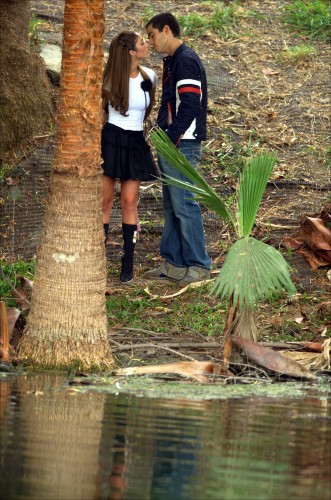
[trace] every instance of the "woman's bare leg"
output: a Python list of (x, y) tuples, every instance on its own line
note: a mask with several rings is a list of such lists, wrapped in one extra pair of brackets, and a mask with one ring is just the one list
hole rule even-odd
[(103, 215), (103, 224), (107, 223), (109, 224), (110, 219), (110, 215), (113, 204), (114, 198), (114, 193), (115, 179), (113, 179), (105, 175), (103, 175), (103, 203), (102, 207)]
[(126, 181), (121, 181), (121, 198), (122, 220), (123, 224), (138, 224), (138, 212), (137, 207), (139, 195), (139, 191), (141, 180), (130, 180)]
[(103, 174), (103, 202), (102, 206), (103, 216), (103, 222), (105, 238), (105, 244), (107, 240), (108, 231), (109, 227), (110, 215), (112, 209), (114, 198), (114, 192), (115, 180)]

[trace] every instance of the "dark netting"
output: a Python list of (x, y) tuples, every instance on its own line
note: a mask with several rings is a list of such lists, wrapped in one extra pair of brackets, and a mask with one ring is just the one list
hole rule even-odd
[(48, 194), (48, 189), (54, 148), (53, 141), (37, 149), (27, 158), (21, 162), (12, 174), (12, 177), (7, 179), (7, 183), (4, 187), (3, 196), (4, 203), (0, 208), (0, 214), (1, 246), (8, 256), (15, 259), (20, 257), (24, 259), (31, 259), (35, 254), (40, 235), (41, 226)]
[[(258, 216), (254, 235), (280, 249), (283, 237), (289, 235), (298, 228), (301, 216), (318, 214), (326, 200), (330, 184), (324, 163), (317, 158), (313, 151), (305, 153), (308, 146), (315, 141), (320, 145), (325, 139), (325, 124), (328, 119), (325, 111), (314, 115), (310, 109), (311, 99), (320, 99), (321, 103), (329, 91), (328, 74), (298, 82), (294, 79), (293, 87), (281, 89), (281, 83), (277, 88), (280, 95), (274, 96), (265, 82), (268, 77), (261, 77), (250, 68), (246, 60), (241, 60), (241, 44), (223, 42), (216, 45), (214, 36), (205, 38), (206, 54), (200, 44), (205, 43), (202, 36), (197, 43), (193, 38), (188, 41), (203, 59), (206, 68), (209, 90), (208, 128), (209, 136), (204, 153), (206, 158), (217, 142), (220, 151), (224, 145), (223, 140), (231, 140), (233, 144), (247, 142), (253, 129), (258, 130), (261, 143), (279, 152), (280, 160), (291, 166), (291, 171), (280, 172), (275, 181), (268, 184)], [(52, 138), (21, 162), (5, 184), (0, 209), (1, 247), (4, 254), (15, 260), (18, 256), (28, 260), (35, 255), (39, 239), (49, 182), (54, 146)], [(132, 29), (144, 33), (144, 9), (153, 8), (153, 13), (169, 10), (176, 15), (195, 12), (203, 2), (180, 1), (126, 2), (105, 2), (106, 30), (104, 49), (107, 54), (110, 39), (122, 29)], [(141, 264), (157, 258), (163, 223), (161, 186), (159, 181), (142, 183), (139, 202), (140, 240), (136, 247), (136, 261)], [(207, 247), (216, 267), (221, 263), (226, 244), (233, 236), (229, 227), (220, 222), (213, 213), (202, 207), (206, 235)], [(54, 41), (54, 32), (61, 33), (64, 0), (33, 0), (31, 4), (33, 12), (49, 22), (44, 38)], [(107, 247), (107, 256), (110, 262), (117, 262), (122, 254), (121, 217), (118, 190), (112, 213), (109, 236), (113, 243)], [(306, 289), (312, 288), (318, 272), (313, 272), (302, 257), (291, 254), (288, 258)], [(278, 38), (271, 39), (274, 19), (271, 7), (262, 1), (260, 7), (272, 20), (265, 29), (266, 45), (271, 45), (273, 51), (282, 49)], [(215, 169), (206, 169), (202, 166), (204, 176), (225, 196), (234, 194), (233, 187), (215, 181), (215, 170), (221, 170), (216, 156)], [(153, 67), (160, 77), (162, 59), (160, 55), (152, 53), (149, 65)], [(279, 120), (275, 121), (268, 107), (272, 98)], [(306, 161), (296, 161), (303, 153), (308, 155)], [(306, 149), (306, 140), (309, 135), (310, 141)], [(253, 46), (251, 53), (257, 50)]]

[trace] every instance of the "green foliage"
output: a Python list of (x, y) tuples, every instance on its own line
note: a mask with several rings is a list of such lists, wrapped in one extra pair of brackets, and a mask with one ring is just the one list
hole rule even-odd
[[(240, 17), (244, 15), (244, 9), (238, 7), (239, 2), (235, 0), (227, 6), (220, 2), (204, 2), (203, 5), (205, 9), (210, 8), (210, 16), (202, 15), (196, 12), (193, 12), (186, 15), (182, 15), (176, 16), (181, 27), (182, 35), (198, 37), (204, 35), (208, 32), (211, 32), (227, 39), (233, 35), (233, 31), (236, 26), (236, 20)], [(144, 10), (143, 21), (145, 23), (156, 13), (150, 6)]]
[(147, 6), (144, 10), (143, 13), (143, 17), (142, 15), (144, 26), (156, 13), (156, 12), (151, 6)]
[(237, 18), (242, 17), (247, 13), (241, 8), (239, 11), (238, 6), (239, 2), (235, 1), (228, 5), (220, 4), (216, 7), (212, 16), (210, 20), (210, 28), (212, 32), (226, 39), (230, 38), (232, 34), (233, 34), (237, 27)]
[(266, 299), (270, 301), (274, 298), (283, 295), (285, 290), (290, 295), (295, 294), (295, 288), (290, 278), (288, 264), (279, 252), (273, 247), (251, 237), (247, 236), (236, 241), (229, 250), (222, 268), (218, 276), (212, 291), (215, 294), (228, 299), (232, 298), (234, 304), (238, 303), (240, 309), (245, 305), (250, 309), (255, 309), (259, 300)]
[[(241, 0), (233, 0), (230, 4), (224, 4), (223, 2), (205, 1), (200, 4), (206, 11), (210, 10), (210, 15), (202, 15), (197, 12), (192, 12), (186, 15), (180, 15), (176, 16), (181, 27), (181, 31), (184, 36), (192, 36), (197, 37), (212, 33), (217, 35), (225, 39), (229, 39), (236, 36), (235, 31), (237, 28), (237, 21), (243, 17), (258, 17), (259, 15), (255, 12), (246, 8)], [(156, 13), (152, 7), (149, 6), (144, 9), (143, 20), (144, 24)]]
[[(186, 297), (185, 308), (182, 300), (174, 301), (166, 303), (161, 299), (151, 299), (147, 296), (142, 296), (140, 287), (130, 289), (130, 294), (116, 294), (112, 295), (107, 298), (107, 314), (109, 324), (133, 328), (145, 333), (146, 337), (149, 338), (149, 332), (162, 334), (169, 331), (173, 335), (181, 335), (187, 330), (196, 332), (208, 336), (219, 334), (223, 327), (223, 323), (222, 314), (225, 310), (225, 304), (220, 301), (214, 296), (208, 296), (201, 300), (201, 293), (205, 293), (205, 289), (209, 288), (207, 283), (202, 289), (188, 291)], [(155, 337), (150, 337), (149, 342), (156, 342)]]
[(191, 35), (199, 36), (205, 33), (209, 29), (210, 23), (209, 19), (196, 13), (192, 13), (185, 16), (178, 16), (178, 20), (182, 30), (182, 34), (190, 36)]
[(328, 0), (295, 0), (290, 4), (284, 6), (284, 10), (283, 21), (289, 25), (290, 29), (305, 36), (309, 36), (309, 39), (321, 39), (325, 41), (330, 40), (331, 27), (330, 14), (330, 4)]
[(151, 139), (160, 154), (183, 175), (189, 179), (193, 185), (187, 182), (165, 176), (166, 182), (188, 190), (195, 194), (196, 200), (204, 204), (217, 213), (219, 217), (231, 223), (239, 238), (250, 233), (254, 223), (256, 214), (271, 172), (276, 162), (276, 156), (272, 153), (264, 153), (255, 156), (249, 160), (243, 173), (240, 177), (240, 186), (237, 195), (237, 203), (238, 209), (236, 214), (231, 211), (229, 201), (224, 201), (214, 189), (206, 182), (202, 176), (178, 150), (171, 142), (165, 132), (159, 129), (151, 132)]
[(197, 200), (207, 205), (218, 214), (223, 219), (231, 221), (233, 226), (235, 225), (230, 211), (227, 206), (212, 187), (209, 185), (190, 163), (173, 145), (166, 134), (160, 129), (151, 131), (151, 138), (157, 150), (162, 151), (162, 154), (170, 164), (175, 165), (179, 172), (189, 179), (193, 184), (171, 178), (171, 184), (187, 189), (195, 194)]
[(151, 132), (151, 139), (157, 150), (166, 160), (193, 183), (182, 181), (166, 176), (166, 182), (195, 193), (196, 199), (215, 211), (219, 217), (231, 222), (239, 239), (230, 249), (227, 255), (220, 274), (213, 289), (213, 293), (230, 300), (241, 309), (245, 306), (250, 309), (256, 309), (259, 300), (268, 299), (282, 295), (286, 291), (290, 296), (296, 291), (290, 277), (289, 266), (278, 250), (249, 236), (254, 224), (256, 215), (268, 180), (276, 161), (275, 153), (265, 153), (251, 158), (243, 173), (240, 177), (240, 183), (237, 193), (237, 211), (233, 214), (228, 202), (223, 201), (171, 142), (166, 133), (159, 129)]
[(1, 167), (0, 168), (0, 185), (3, 182), (7, 175), (10, 168), (6, 163), (3, 163)]
[(212, 172), (214, 178), (229, 183), (230, 179), (236, 182), (237, 178), (247, 165), (247, 161), (253, 156), (261, 154), (264, 150), (260, 143), (259, 139), (255, 137), (255, 131), (252, 129), (246, 143), (242, 144), (237, 143), (227, 136), (223, 137), (223, 143), (221, 148), (217, 149), (212, 149), (212, 146), (206, 145), (203, 150), (203, 156), (202, 158), (203, 164), (199, 167), (207, 173)]
[(29, 279), (29, 280), (33, 280), (34, 273), (35, 267), (35, 260), (33, 259), (30, 261), (26, 261), (20, 260), (16, 262), (12, 263), (8, 263), (2, 262), (0, 265), (0, 298), (6, 302), (7, 307), (17, 307), (16, 301), (13, 297), (12, 288), (10, 287), (16, 288), (19, 284), (18, 280), (19, 276), (23, 276)]
[(246, 236), (250, 234), (252, 230), (257, 212), (269, 178), (276, 161), (276, 154), (265, 153), (258, 156), (253, 157), (240, 177), (240, 181), (237, 198), (237, 204), (238, 208), (237, 215), (239, 234), (241, 236)]
[(311, 45), (299, 45), (297, 46), (289, 47), (285, 50), (280, 53), (279, 57), (282, 61), (286, 61), (293, 62), (298, 61), (298, 62), (307, 60), (315, 57), (317, 53), (315, 48)]
[(46, 23), (43, 19), (38, 19), (34, 13), (33, 12), (29, 22), (29, 31), (30, 45), (35, 45), (38, 41), (40, 30), (40, 28)]

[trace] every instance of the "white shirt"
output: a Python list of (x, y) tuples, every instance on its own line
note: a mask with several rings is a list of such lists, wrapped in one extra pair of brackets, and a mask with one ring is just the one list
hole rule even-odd
[[(141, 87), (141, 82), (144, 80), (140, 72), (136, 78), (130, 78), (129, 87), (129, 108), (126, 114), (127, 116), (122, 115), (109, 104), (108, 105), (108, 109), (109, 113), (108, 118), (108, 122), (119, 127), (126, 130), (139, 131), (143, 130), (143, 124), (145, 112), (150, 103), (150, 97), (149, 92), (144, 92)], [(147, 73), (154, 87), (156, 86), (156, 74), (152, 69), (142, 66), (143, 70)]]

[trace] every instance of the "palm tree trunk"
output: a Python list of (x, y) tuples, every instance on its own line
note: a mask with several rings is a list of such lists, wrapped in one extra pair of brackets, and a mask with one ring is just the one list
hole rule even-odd
[(29, 0), (0, 0), (0, 41), (1, 53), (0, 76), (0, 157), (4, 160), (4, 155), (17, 150), (21, 144), (31, 140), (34, 136), (47, 131), (53, 114), (52, 105), (52, 91), (43, 60), (30, 48), (29, 35), (29, 22), (31, 14)]
[(38, 250), (31, 308), (24, 334), (19, 347), (19, 356), (46, 367), (65, 367), (74, 364), (81, 369), (109, 369), (113, 361), (107, 335), (107, 325), (105, 295), (106, 283), (106, 260), (103, 242), (103, 233), (101, 207), (102, 203), (100, 156), (102, 63), (103, 59), (104, 13), (103, 0), (66, 0), (63, 27), (63, 46), (60, 95), (58, 109), (56, 141), (48, 204), (46, 208), (40, 246)]
[(234, 307), (231, 296), (225, 327), (223, 333), (224, 338), (229, 338), (230, 335), (234, 335), (257, 342), (258, 338), (258, 332), (255, 319), (254, 312), (251, 308), (249, 308), (244, 304), (241, 310), (238, 306), (238, 304)]

